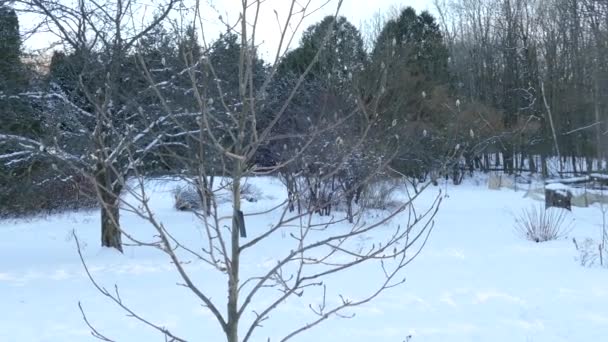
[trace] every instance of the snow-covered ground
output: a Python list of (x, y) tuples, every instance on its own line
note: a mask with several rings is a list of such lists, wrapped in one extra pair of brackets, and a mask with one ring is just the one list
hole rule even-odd
[[(399, 287), (388, 290), (374, 301), (350, 312), (357, 315), (349, 319), (334, 318), (299, 336), (295, 341), (401, 341), (575, 342), (604, 342), (608, 333), (608, 269), (581, 267), (575, 259), (577, 254), (571, 238), (599, 237), (602, 216), (598, 207), (573, 208), (574, 228), (567, 239), (539, 244), (525, 240), (514, 233), (514, 217), (522, 208), (539, 203), (523, 197), (524, 191), (490, 190), (482, 183), (469, 182), (459, 186), (449, 186), (429, 242), (419, 257), (405, 270), (406, 282)], [(146, 318), (168, 328), (178, 335), (192, 341), (223, 341), (222, 333), (214, 319), (187, 289), (175, 285), (179, 280), (167, 258), (157, 251), (140, 247), (126, 247), (124, 255), (99, 247), (99, 220), (97, 211), (57, 215), (41, 219), (0, 222), (0, 341), (94, 341), (77, 306), (80, 301), (92, 324), (101, 332), (118, 341), (164, 341), (158, 333), (129, 317), (95, 289), (84, 273), (71, 232), (75, 230), (83, 247), (84, 256), (93, 275), (111, 291), (116, 283), (124, 302)], [(201, 239), (200, 228), (191, 214), (173, 209), (172, 184), (156, 184), (152, 204), (157, 214), (181, 239), (195, 243)], [(306, 318), (317, 293), (290, 301), (273, 315), (255, 335), (253, 341), (274, 341)], [(225, 280), (206, 277), (210, 273), (207, 265), (194, 262), (187, 266), (200, 286), (214, 294), (220, 302)], [(279, 181), (267, 178), (253, 180), (265, 198), (248, 206), (258, 208), (269, 207), (283, 196)], [(344, 291), (362, 289), (374, 279), (365, 271), (331, 280), (334, 287)], [(273, 262), (274, 248), (270, 247), (249, 252), (243, 258), (243, 268), (255, 270)], [(124, 213), (121, 219), (123, 228), (142, 235), (151, 228), (132, 214)], [(432, 188), (420, 201), (419, 206), (430, 203), (437, 188)], [(272, 241), (278, 250), (290, 237), (278, 237)], [(269, 218), (257, 217), (257, 225)]]

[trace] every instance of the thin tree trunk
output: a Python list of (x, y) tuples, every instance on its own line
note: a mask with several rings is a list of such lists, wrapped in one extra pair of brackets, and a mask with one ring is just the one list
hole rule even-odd
[(118, 203), (103, 203), (101, 210), (101, 238), (103, 247), (115, 248), (121, 252), (123, 252), (121, 237), (121, 233), (120, 228), (118, 224), (119, 220), (119, 207)]
[(97, 180), (97, 187), (101, 203), (101, 243), (103, 247), (115, 248), (121, 252), (123, 252), (122, 246), (120, 225), (119, 224), (119, 213), (120, 207), (119, 202), (119, 198), (121, 190), (121, 186), (113, 186), (112, 183), (113, 183), (108, 175), (108, 170), (102, 166), (98, 166)]
[(491, 167), (488, 155), (487, 153), (484, 153), (483, 158), (483, 162), (484, 168), (483, 172), (485, 173), (489, 172), (488, 171)]
[(513, 155), (513, 149), (510, 143), (506, 143), (503, 152), (503, 164), (504, 172), (510, 175), (513, 173), (514, 166)]
[(547, 159), (545, 155), (543, 154), (541, 154), (541, 166), (542, 174), (543, 178), (547, 178), (548, 176)]
[(535, 160), (535, 156), (533, 155), (529, 155), (528, 158), (529, 168), (531, 173), (533, 174), (537, 172)]
[(554, 144), (558, 159), (560, 162), (560, 166), (561, 164), (561, 156), (555, 127), (552, 114), (551, 109), (547, 101), (544, 88), (544, 83), (541, 79), (540, 83), (541, 85), (541, 89), (543, 100), (545, 106), (551, 129), (554, 142)]
[(238, 296), (239, 278), (240, 256), (240, 229), (238, 219), (241, 207), (240, 196), (241, 177), (240, 172), (240, 162), (237, 161), (232, 181), (233, 215), (231, 237), (231, 262), (229, 270), (230, 271), (228, 285), (229, 289), (227, 306), (228, 318), (226, 329), (227, 342), (238, 342), (238, 327), (239, 323), (238, 310)]

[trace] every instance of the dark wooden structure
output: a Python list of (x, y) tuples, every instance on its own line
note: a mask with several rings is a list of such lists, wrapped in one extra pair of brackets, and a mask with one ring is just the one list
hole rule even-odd
[(561, 189), (557, 187), (546, 186), (545, 189), (545, 209), (552, 207), (565, 208), (563, 209), (571, 210), (572, 193), (566, 188)]

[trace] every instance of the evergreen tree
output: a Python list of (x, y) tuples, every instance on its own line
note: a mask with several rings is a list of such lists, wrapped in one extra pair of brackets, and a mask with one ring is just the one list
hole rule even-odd
[[(63, 51), (54, 51), (50, 62), (48, 80), (54, 91), (60, 91), (65, 94), (70, 101), (80, 108), (92, 112), (93, 108), (87, 99), (79, 84), (79, 79), (81, 75), (85, 76), (84, 70), (86, 65), (90, 65), (93, 61), (86, 61), (87, 54), (81, 50), (67, 53)], [(98, 70), (99, 66), (90, 68)]]
[[(377, 127), (379, 140), (388, 132), (400, 137), (402, 149), (396, 166), (403, 172), (422, 177), (438, 164), (431, 156), (438, 156), (446, 154), (448, 139), (448, 127), (453, 120), (450, 111), (445, 107), (446, 103), (454, 104), (455, 100), (450, 99), (448, 64), (448, 53), (440, 30), (433, 17), (425, 11), (418, 15), (413, 8), (409, 7), (400, 12), (397, 17), (386, 22), (376, 41), (372, 52), (370, 64), (366, 71), (366, 79), (370, 80), (366, 86), (367, 96), (380, 93), (381, 97), (376, 97), (378, 104), (379, 122)], [(380, 79), (376, 75), (383, 75)]]
[(178, 34), (177, 39), (178, 42), (177, 47), (177, 57), (183, 66), (192, 65), (196, 64), (202, 56), (202, 48), (199, 43), (196, 33), (195, 27), (192, 25), (188, 25), (185, 30), (183, 34)]
[(372, 60), (384, 62), (389, 69), (406, 67), (414, 76), (422, 76), (425, 82), (430, 82), (436, 84), (445, 84), (448, 80), (448, 50), (444, 43), (442, 34), (433, 16), (425, 11), (417, 15), (413, 8), (409, 7), (402, 11), (398, 17), (387, 22), (378, 37), (372, 53)]
[(21, 61), (21, 41), (19, 31), (19, 25), (17, 16), (14, 10), (6, 6), (0, 5), (0, 121), (0, 125), (4, 132), (8, 132), (28, 135), (40, 133), (41, 126), (39, 121), (33, 118), (33, 109), (30, 103), (25, 99), (16, 96), (12, 96), (24, 91), (27, 86), (27, 73)]
[[(239, 62), (241, 55), (240, 37), (235, 34), (229, 32), (221, 35), (211, 46), (205, 57), (209, 60), (201, 66), (204, 79), (202, 85), (209, 98), (213, 99), (211, 107), (212, 112), (224, 123), (221, 126), (225, 129), (232, 129), (228, 116), (241, 110), (244, 104), (239, 99), (239, 71)], [(262, 83), (265, 78), (266, 72), (266, 67), (261, 59), (253, 56), (252, 76), (254, 89), (257, 89)]]
[[(346, 18), (329, 16), (307, 28), (302, 37), (299, 47), (288, 53), (281, 63), (277, 80), (273, 85), (270, 97), (279, 109), (289, 95), (284, 89), (293, 89), (301, 76), (312, 66), (276, 128), (276, 135), (289, 138), (275, 140), (269, 149), (274, 158), (284, 162), (298, 155), (296, 160), (283, 169), (282, 175), (290, 192), (296, 192), (294, 187), (300, 175), (306, 178), (307, 184), (311, 184), (308, 203), (303, 205), (321, 206), (320, 214), (331, 213), (330, 197), (332, 192), (327, 190), (341, 188), (348, 194), (346, 200), (348, 209), (362, 189), (360, 185), (368, 165), (377, 165), (382, 155), (375, 144), (359, 145), (359, 139), (371, 122), (363, 115), (350, 115), (361, 109), (360, 97), (362, 90), (361, 75), (367, 63), (367, 56), (360, 33)], [(324, 177), (330, 169), (339, 169), (333, 178)], [(311, 133), (324, 128), (323, 134), (313, 137)], [(342, 156), (345, 160), (335, 157)]]
[[(18, 17), (13, 9), (4, 5), (0, 5), (0, 134), (18, 135), (30, 138), (42, 138), (46, 134), (44, 122), (40, 105), (24, 94), (28, 89), (28, 73), (21, 60), (22, 56)], [(40, 194), (41, 187), (37, 184), (47, 177), (50, 165), (42, 159), (30, 154), (24, 154), (20, 144), (10, 143), (1, 143), (0, 148), (0, 216), (22, 214), (50, 207), (46, 200), (54, 195), (49, 193)], [(5, 157), (17, 154), (16, 158)], [(36, 202), (31, 200), (37, 198)]]
[(25, 67), (21, 61), (21, 41), (19, 31), (19, 25), (17, 15), (13, 9), (4, 5), (0, 5), (0, 126), (3, 132), (8, 133), (24, 134), (28, 136), (37, 135), (41, 133), (42, 126), (39, 118), (35, 117), (35, 110), (27, 99), (18, 96), (14, 96), (26, 90), (28, 79)]
[(366, 56), (361, 35), (355, 26), (350, 23), (345, 17), (326, 16), (322, 21), (307, 28), (302, 37), (299, 47), (287, 54), (281, 65), (281, 71), (286, 72), (291, 72), (297, 75), (301, 75), (319, 52), (317, 61), (309, 74), (309, 78), (316, 78), (321, 80), (329, 87), (335, 87), (344, 90), (352, 91), (352, 89), (346, 89), (353, 86), (353, 80), (362, 70), (366, 61)]
[(21, 59), (21, 40), (19, 30), (19, 25), (17, 15), (13, 9), (4, 5), (0, 5), (0, 91), (7, 93), (14, 93), (23, 90), (26, 85), (27, 81)]

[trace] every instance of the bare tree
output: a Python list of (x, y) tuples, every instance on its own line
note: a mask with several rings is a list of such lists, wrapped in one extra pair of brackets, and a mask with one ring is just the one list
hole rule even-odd
[[(527, 1), (515, 0), (436, 0), (436, 5), (447, 37), (451, 55), (450, 70), (454, 74), (459, 93), (470, 102), (478, 102), (502, 113), (503, 119), (499, 126), (495, 126), (495, 143), (489, 145), (484, 154), (495, 153), (496, 168), (501, 165), (506, 172), (521, 170), (535, 172), (539, 164), (545, 177), (549, 175), (547, 160), (552, 157), (560, 162), (558, 168), (550, 171), (558, 174), (589, 172), (592, 168), (599, 169), (599, 163), (593, 166), (592, 159), (600, 160), (604, 142), (602, 125), (606, 115), (603, 108), (605, 73), (603, 60), (606, 38), (605, 3), (600, 1), (544, 0)], [(526, 169), (522, 167), (527, 157)], [(586, 167), (580, 161), (586, 159)]]
[[(56, 140), (46, 142), (8, 135), (0, 135), (1, 140), (19, 145), (22, 153), (40, 154), (66, 162), (93, 181), (96, 186), (97, 197), (101, 206), (101, 245), (122, 250), (121, 228), (119, 222), (119, 198), (129, 171), (140, 163), (151, 146), (141, 147), (159, 141), (149, 137), (165, 119), (149, 120), (129, 96), (135, 95), (126, 92), (123, 76), (128, 55), (140, 39), (165, 19), (179, 0), (168, 0), (158, 5), (158, 14), (153, 20), (138, 23), (133, 16), (141, 7), (140, 2), (119, 0), (101, 3), (94, 1), (81, 0), (71, 5), (57, 0), (34, 0), (29, 1), (14, 1), (20, 11), (38, 14), (42, 21), (41, 26), (59, 37), (67, 50), (79, 53), (83, 64), (78, 71), (78, 89), (83, 93), (86, 101), (83, 105), (76, 103), (56, 88), (46, 92), (19, 94), (25, 97), (55, 100), (53, 106), (58, 102), (74, 116), (80, 123), (77, 132), (81, 139), (79, 143), (68, 146)], [(91, 62), (97, 59), (104, 59), (102, 68), (94, 68)], [(76, 150), (68, 151), (76, 145)]]
[[(289, 27), (298, 27), (302, 20), (316, 10), (309, 1), (302, 3), (292, 0), (287, 14), (281, 21), (277, 51), (261, 82), (256, 82), (257, 72), (255, 65), (260, 12), (266, 10), (262, 1), (242, 0), (238, 22), (225, 25), (239, 36), (238, 80), (237, 97), (231, 98), (217, 66), (207, 54), (191, 62), (186, 71), (192, 83), (192, 99), (198, 106), (197, 127), (175, 124), (205, 153), (193, 153), (181, 177), (200, 193), (208, 193), (201, 200), (210, 201), (209, 210), (194, 213), (204, 227), (203, 239), (193, 248), (175, 238), (170, 222), (161, 222), (151, 206), (145, 173), (138, 167), (133, 168), (133, 179), (138, 181), (127, 186), (120, 178), (133, 201), (122, 201), (123, 210), (131, 211), (145, 220), (155, 229), (155, 239), (139, 241), (139, 245), (157, 248), (167, 255), (186, 288), (211, 312), (229, 342), (254, 340), (256, 329), (290, 298), (316, 287), (322, 289), (323, 296), (320, 305), (311, 307), (314, 318), (287, 332), (281, 340), (286, 341), (316, 326), (332, 317), (344, 317), (344, 311), (371, 301), (384, 291), (403, 283), (402, 270), (418, 255), (428, 239), (441, 199), (439, 194), (425, 210), (417, 210), (414, 205), (420, 192), (376, 215), (369, 215), (364, 206), (351, 208), (343, 219), (337, 215), (318, 217), (319, 210), (330, 203), (345, 203), (359, 187), (375, 181), (395, 155), (379, 155), (357, 180), (329, 198), (310, 202), (299, 211), (291, 210), (287, 199), (265, 212), (245, 212), (242, 201), (247, 178), (258, 175), (276, 174), (299, 162), (310, 153), (314, 142), (328, 134), (340, 148), (328, 155), (323, 171), (310, 187), (337, 176), (354, 165), (348, 165), (369, 142), (370, 130), (377, 121), (377, 105), (384, 92), (379, 90), (364, 101), (353, 91), (356, 105), (349, 112), (302, 132), (283, 132), (275, 130), (323, 50), (321, 46), (312, 61), (286, 93), (282, 104), (267, 111), (264, 106), (269, 85), (276, 81), (276, 73), (286, 45), (293, 37)], [(376, 285), (370, 285), (367, 294), (355, 299), (338, 295), (337, 302), (328, 298), (324, 280), (331, 276), (369, 264), (376, 265), (381, 276)], [(214, 276), (226, 279), (227, 304), (224, 311), (202, 283), (197, 282), (184, 265), (184, 258), (192, 258), (213, 267)], [(276, 264), (256, 275), (242, 268), (242, 261), (250, 250), (261, 249), (275, 237), (288, 236), (289, 246), (277, 246)], [(257, 153), (269, 142), (300, 138), (299, 147), (270, 165), (255, 164)], [(114, 294), (97, 285), (95, 279), (89, 274), (97, 288), (131, 316), (156, 329), (169, 340), (184, 341), (181, 337), (147, 320), (124, 304), (116, 290)], [(145, 76), (165, 110), (166, 118), (174, 118), (179, 112), (167, 98), (143, 60), (139, 59)], [(261, 215), (279, 218), (265, 226), (249, 226), (250, 218)], [(217, 200), (220, 193), (229, 193), (231, 208), (228, 216)], [(194, 14), (201, 36), (205, 36), (201, 7), (198, 2)], [(216, 188), (203, 181), (214, 175), (223, 176)], [(311, 192), (306, 188), (299, 188), (290, 195), (300, 198)], [(362, 247), (359, 240), (370, 235), (375, 236), (373, 243)], [(360, 125), (355, 129), (338, 130), (351, 122), (354, 117)], [(393, 227), (389, 232), (375, 234), (388, 222)], [(212, 85), (202, 83), (200, 77), (210, 74)], [(217, 157), (212, 162), (204, 156), (209, 153)], [(265, 300), (260, 304), (256, 299), (263, 296)], [(108, 339), (95, 330), (97, 337)], [(204, 51), (210, 46), (203, 40)], [(343, 3), (338, 0), (337, 11)], [(185, 53), (184, 60), (192, 58)]]

